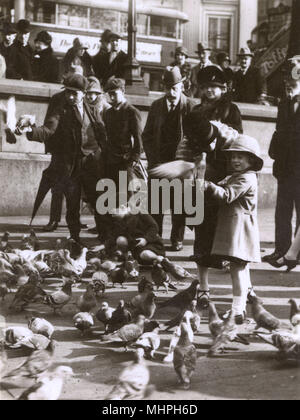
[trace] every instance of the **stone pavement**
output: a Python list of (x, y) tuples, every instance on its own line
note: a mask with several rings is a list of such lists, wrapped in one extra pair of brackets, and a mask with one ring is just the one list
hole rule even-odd
[[(277, 352), (270, 346), (253, 337), (250, 338), (251, 346), (234, 345), (226, 354), (213, 358), (207, 358), (206, 354), (211, 342), (207, 324), (207, 313), (204, 312), (201, 324), (201, 333), (194, 338), (198, 356), (197, 366), (190, 391), (181, 391), (176, 388), (176, 377), (172, 364), (164, 364), (162, 360), (167, 350), (172, 333), (161, 333), (161, 345), (154, 361), (148, 362), (151, 375), (151, 382), (157, 387), (150, 400), (167, 400), (264, 399), (276, 400), (300, 398), (300, 369), (293, 364), (276, 361)], [(59, 342), (55, 357), (55, 364), (67, 364), (73, 368), (75, 375), (66, 382), (61, 399), (103, 400), (110, 390), (121, 369), (128, 365), (132, 359), (131, 350), (126, 354), (118, 344), (99, 343), (99, 336), (103, 327), (96, 321), (92, 333), (81, 339), (79, 332), (73, 327), (72, 317), (77, 311), (73, 303), (65, 306), (62, 317), (54, 315), (48, 307), (43, 305), (36, 305), (29, 308), (32, 313), (41, 315), (53, 323), (56, 329), (53, 337)], [(279, 318), (288, 322), (289, 312), (288, 299), (293, 298), (300, 299), (300, 283), (299, 268), (288, 274), (262, 263), (254, 265), (251, 270), (253, 284), (258, 295), (262, 297), (266, 308)], [(229, 308), (231, 301), (231, 282), (228, 272), (212, 270), (210, 277), (212, 296), (220, 312)], [(273, 251), (274, 231), (274, 211), (263, 210), (259, 212), (259, 221), (261, 232), (262, 253)], [(24, 233), (28, 231), (29, 218), (22, 217), (0, 218), (0, 231), (9, 230), (12, 237), (12, 244), (16, 246)], [(184, 250), (179, 253), (168, 253), (171, 259), (184, 266), (192, 272), (196, 273), (195, 264), (188, 261), (188, 256), (192, 254), (193, 236), (192, 232), (187, 230)], [(121, 297), (128, 301), (137, 293), (136, 283), (126, 283), (126, 291), (118, 287), (114, 289), (108, 288), (104, 298), (111, 306), (115, 306)], [(37, 233), (46, 248), (56, 237), (67, 237), (67, 227), (61, 227), (56, 233), (48, 234), (39, 232), (38, 226), (48, 223), (46, 217), (38, 217), (35, 222)], [(1, 306), (1, 314), (7, 325), (26, 325), (25, 314), (12, 313), (8, 310), (10, 295)], [(20, 364), (26, 355), (19, 350), (9, 350), (7, 366), (9, 370)], [(19, 396), (23, 390), (5, 385), (1, 395), (3, 399), (13, 399)], [(43, 287), (48, 291), (54, 290), (62, 283), (55, 279), (47, 279)], [(172, 310), (158, 311), (154, 318), (164, 322), (172, 316)], [(85, 290), (84, 284), (74, 287), (73, 295), (75, 303), (77, 296)], [(88, 244), (96, 243), (92, 236), (83, 231), (82, 238)], [(242, 333), (250, 334), (254, 327), (254, 323), (242, 327)], [(164, 235), (168, 247), (169, 240), (170, 224), (168, 219)], [(166, 298), (166, 294), (159, 290), (157, 294), (159, 301)], [(92, 224), (92, 217), (83, 217), (82, 221)], [(181, 283), (178, 288), (183, 289), (186, 285)], [(251, 317), (251, 307), (248, 313)]]

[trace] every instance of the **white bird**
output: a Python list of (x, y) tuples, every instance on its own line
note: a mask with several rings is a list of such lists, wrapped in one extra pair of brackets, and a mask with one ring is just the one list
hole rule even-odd
[(33, 332), (29, 329), (25, 327), (17, 326), (13, 327), (10, 327), (5, 330), (5, 342), (8, 347), (13, 347), (17, 345), (21, 341), (25, 339), (27, 339), (33, 336)]
[(105, 400), (140, 400), (144, 398), (147, 394), (147, 387), (149, 383), (150, 379), (150, 375), (149, 370), (144, 360), (144, 351), (142, 348), (138, 348), (135, 354), (135, 360), (133, 364), (125, 368), (121, 373), (118, 379), (118, 383), (114, 387), (110, 393), (106, 396)]
[(43, 318), (32, 317), (28, 322), (28, 327), (33, 333), (38, 334), (44, 335), (46, 337), (50, 339), (54, 331), (54, 328), (52, 324), (45, 319)]
[(87, 312), (79, 312), (73, 317), (74, 325), (80, 332), (81, 330), (81, 335), (85, 335), (83, 334), (90, 329), (94, 324), (93, 315)]
[(18, 400), (58, 400), (61, 394), (64, 382), (65, 377), (73, 375), (73, 371), (70, 367), (66, 366), (59, 366), (51, 374), (50, 372), (41, 377), (38, 383), (37, 383), (22, 393)]

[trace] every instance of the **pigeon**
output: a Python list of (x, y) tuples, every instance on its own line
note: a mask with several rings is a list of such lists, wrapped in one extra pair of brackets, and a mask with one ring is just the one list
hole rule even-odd
[(20, 366), (13, 370), (7, 373), (3, 378), (9, 378), (12, 380), (22, 377), (26, 377), (35, 378), (39, 375), (48, 370), (51, 366), (53, 362), (53, 356), (55, 348), (57, 343), (53, 340), (51, 340), (49, 346), (45, 349), (39, 350), (35, 350)]
[[(64, 250), (65, 260), (71, 265), (72, 269), (72, 270), (77, 276), (81, 277), (87, 267), (87, 262), (86, 257), (88, 250), (85, 246), (81, 251), (79, 255), (76, 259), (71, 258), (69, 250)], [(73, 240), (70, 240), (70, 241), (72, 245)]]
[[(191, 302), (191, 306), (186, 309), (191, 312), (193, 316), (190, 321), (191, 323), (191, 327), (194, 333), (200, 332), (199, 331), (201, 322), (201, 318), (198, 312), (197, 307), (197, 301), (196, 299)], [(168, 331), (173, 328), (178, 326), (183, 320), (183, 318), (186, 312), (186, 310), (181, 310), (178, 315), (169, 321), (165, 323), (166, 328), (165, 331)]]
[(279, 350), (280, 357), (284, 359), (289, 359), (296, 360), (300, 362), (300, 323), (295, 326), (293, 331), (280, 330), (274, 332), (270, 335), (256, 332), (255, 335), (257, 336), (267, 343), (275, 347)]
[(73, 316), (74, 325), (80, 332), (81, 330), (82, 337), (86, 331), (90, 330), (90, 329), (94, 324), (93, 315), (87, 312), (81, 312), (76, 314)]
[(21, 308), (22, 311), (29, 303), (39, 301), (43, 299), (47, 296), (46, 292), (39, 286), (40, 279), (39, 275), (31, 274), (29, 277), (28, 282), (24, 285), (18, 288), (18, 289), (10, 306), (10, 309), (15, 308)]
[(14, 345), (9, 347), (14, 348), (27, 348), (35, 350), (44, 350), (48, 348), (51, 342), (48, 338), (41, 334), (37, 334), (33, 333), (32, 335), (24, 338), (19, 341)]
[(94, 286), (94, 290), (97, 297), (99, 293), (100, 293), (104, 294), (107, 286), (108, 284), (108, 275), (101, 269), (99, 269), (93, 273), (92, 278), (92, 283)]
[(148, 279), (144, 276), (142, 276), (141, 279), (138, 284), (138, 290), (139, 294), (146, 292), (149, 292), (154, 290), (154, 284), (152, 280)]
[(17, 286), (19, 287), (26, 284), (27, 283), (29, 279), (29, 275), (26, 274), (23, 268), (20, 264), (15, 264), (13, 268), (14, 269), (15, 279)]
[(230, 311), (228, 318), (223, 322), (223, 327), (219, 333), (214, 339), (213, 343), (210, 349), (209, 348), (208, 356), (213, 356), (219, 353), (224, 353), (225, 347), (229, 344), (233, 342), (237, 342), (245, 345), (249, 345), (250, 343), (240, 335), (238, 333), (238, 328), (235, 322), (234, 312)]
[(108, 332), (111, 333), (121, 328), (132, 321), (132, 316), (129, 310), (126, 309), (124, 300), (120, 300), (118, 306), (114, 312), (113, 312), (110, 321), (109, 319)]
[(156, 322), (157, 326), (152, 332), (147, 332), (142, 334), (142, 336), (138, 338), (134, 344), (135, 347), (139, 347), (143, 348), (145, 352), (145, 356), (151, 359), (154, 359), (154, 356), (160, 345), (160, 340), (159, 333), (160, 327), (158, 323), (157, 324)]
[(12, 347), (19, 343), (21, 341), (33, 336), (33, 332), (29, 329), (25, 327), (17, 326), (13, 327), (10, 327), (5, 330), (5, 343), (8, 347)]
[(96, 317), (100, 322), (104, 324), (104, 332), (107, 333), (109, 324), (110, 319), (111, 320), (114, 309), (110, 307), (109, 306), (107, 302), (102, 302), (100, 309), (96, 312)]
[(86, 288), (86, 292), (82, 295), (78, 297), (77, 302), (76, 301), (77, 306), (81, 312), (90, 312), (96, 307), (98, 303), (95, 295), (94, 288), (93, 284), (88, 284)]
[(124, 266), (117, 268), (112, 271), (111, 271), (109, 276), (113, 286), (114, 288), (116, 283), (121, 284), (121, 287), (124, 288), (123, 283), (127, 281), (129, 277), (129, 275)]
[(183, 161), (184, 160), (178, 160), (159, 165), (149, 171), (149, 175), (155, 179), (167, 179), (171, 180), (180, 178), (184, 179), (186, 178), (190, 178), (191, 173), (195, 170), (195, 163)]
[(167, 294), (168, 292), (169, 286), (171, 290), (177, 290), (177, 288), (171, 283), (170, 282), (170, 278), (163, 268), (162, 267), (157, 261), (153, 261), (153, 267), (151, 271), (151, 276), (153, 281), (156, 286), (157, 290), (158, 291), (160, 287), (164, 287)]
[(156, 308), (155, 300), (156, 296), (153, 292), (149, 292), (146, 297), (139, 305), (135, 307), (136, 311), (135, 315), (140, 314), (144, 315), (145, 317), (149, 319), (153, 318), (154, 314), (155, 314)]
[(66, 366), (59, 366), (51, 373), (49, 372), (39, 379), (39, 382), (23, 392), (19, 398), (19, 400), (58, 400), (62, 391), (65, 376), (73, 375), (73, 371), (70, 367)]
[(209, 303), (209, 324), (208, 322), (210, 332), (213, 338), (215, 339), (221, 333), (224, 326), (224, 323), (219, 316), (214, 303), (211, 300)]
[(114, 341), (114, 339), (121, 339), (124, 345), (125, 351), (129, 350), (128, 349), (128, 346), (134, 342), (142, 335), (144, 331), (145, 317), (142, 315), (138, 315), (137, 319), (136, 319), (135, 323), (126, 324), (118, 330), (111, 334), (105, 337), (105, 341)]
[(49, 339), (51, 339), (52, 335), (53, 335), (54, 329), (53, 325), (45, 319), (43, 318), (32, 317), (28, 322), (28, 327), (33, 333), (37, 334), (41, 334), (48, 338)]
[(46, 294), (44, 302), (52, 307), (55, 313), (58, 309), (59, 310), (61, 311), (64, 306), (70, 302), (72, 295), (72, 285), (75, 281), (72, 279), (66, 279), (63, 286), (61, 290), (56, 291), (51, 294)]
[(142, 348), (138, 348), (135, 353), (135, 361), (129, 366), (124, 369), (120, 374), (118, 379), (118, 383), (114, 386), (110, 393), (105, 397), (105, 400), (140, 400), (150, 395), (150, 393), (154, 388), (147, 388), (150, 380), (150, 375), (149, 370), (145, 363), (144, 358), (144, 351)]
[(10, 245), (9, 244), (9, 239), (10, 233), (6, 231), (3, 235), (0, 242), (0, 251), (5, 252), (3, 253), (8, 253), (12, 252), (12, 249)]
[(140, 267), (138, 261), (136, 261), (133, 257), (132, 253), (129, 251), (126, 258), (124, 263), (124, 267), (128, 274), (130, 279), (136, 279), (139, 277), (140, 271)]
[(284, 324), (278, 319), (266, 310), (264, 309), (262, 300), (256, 296), (250, 296), (249, 298), (249, 302), (252, 306), (252, 311), (253, 317), (256, 323), (257, 323), (256, 328), (257, 329), (262, 328), (266, 329), (271, 332), (279, 329), (284, 328)]
[(191, 304), (192, 300), (196, 299), (197, 297), (198, 291), (200, 287), (200, 284), (198, 280), (194, 280), (188, 288), (178, 293), (173, 297), (164, 302), (159, 304), (159, 308), (163, 308), (169, 306), (173, 306), (177, 308), (182, 310), (186, 310)]
[(191, 379), (195, 369), (197, 360), (197, 354), (195, 346), (193, 344), (194, 335), (189, 322), (182, 322), (180, 325), (180, 337), (176, 346), (174, 350), (173, 365), (176, 373), (178, 377), (180, 383), (185, 390), (190, 389)]
[(38, 251), (40, 248), (40, 243), (38, 237), (37, 237), (35, 232), (32, 228), (30, 231), (29, 240), (30, 243), (33, 248), (34, 251)]
[(300, 321), (300, 306), (298, 306), (296, 301), (295, 299), (291, 299), (290, 298), (289, 303), (291, 306), (290, 317), (290, 321), (292, 325), (292, 326), (296, 326)]
[(162, 268), (174, 278), (179, 281), (179, 280), (190, 279), (195, 279), (195, 277), (189, 273), (189, 272), (179, 265), (172, 263), (166, 258), (164, 258), (161, 263)]

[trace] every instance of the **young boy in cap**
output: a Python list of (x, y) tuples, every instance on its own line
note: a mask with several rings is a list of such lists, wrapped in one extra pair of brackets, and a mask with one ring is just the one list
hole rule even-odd
[(233, 86), (234, 92), (234, 100), (238, 102), (251, 103), (257, 103), (263, 100), (267, 93), (267, 88), (266, 83), (260, 74), (260, 70), (252, 65), (252, 62), (254, 55), (249, 48), (241, 48), (240, 52), (238, 55), (240, 62), (240, 69), (235, 73)]
[(86, 95), (86, 99), (89, 105), (92, 112), (96, 115), (97, 113), (101, 115), (102, 120), (106, 111), (111, 108), (111, 105), (107, 102), (106, 97), (99, 81), (95, 76), (90, 76), (88, 79), (88, 86)]
[(51, 35), (47, 31), (42, 31), (37, 34), (35, 41), (35, 53), (33, 61), (33, 72), (34, 80), (47, 83), (59, 83), (59, 66), (58, 59), (54, 55), (52, 47), (51, 48), (52, 39)]
[(30, 29), (30, 21), (23, 19), (18, 21), (16, 28), (17, 30), (17, 35), (14, 44), (10, 48), (7, 66), (7, 70), (6, 77), (10, 79), (14, 79), (33, 80), (32, 66), (33, 52), (33, 48), (29, 45)]
[(142, 148), (142, 122), (140, 112), (126, 100), (125, 93), (125, 80), (112, 77), (105, 86), (106, 91), (109, 96), (112, 107), (105, 112), (104, 116), (104, 120), (107, 136), (107, 176), (115, 182), (118, 192), (119, 180), (119, 172), (123, 171), (127, 172), (129, 183), (133, 176), (133, 167), (134, 163), (139, 161)]
[[(183, 84), (184, 80), (178, 67), (168, 67), (165, 72), (164, 77), (164, 81), (166, 94), (161, 98), (153, 102), (149, 112), (147, 122), (143, 134), (143, 143), (148, 162), (148, 168), (151, 169), (160, 164), (174, 161), (178, 145), (182, 140), (184, 135), (183, 130), (184, 119), (190, 114), (195, 104), (191, 99), (186, 97), (183, 93)], [(179, 252), (183, 247), (183, 243), (185, 227), (185, 216), (172, 213), (172, 231), (171, 235), (172, 249)], [(162, 236), (164, 215), (162, 209), (159, 215), (152, 215), (159, 227), (160, 236)], [(171, 210), (174, 209), (173, 197), (171, 197)], [(151, 204), (151, 196), (149, 202)]]

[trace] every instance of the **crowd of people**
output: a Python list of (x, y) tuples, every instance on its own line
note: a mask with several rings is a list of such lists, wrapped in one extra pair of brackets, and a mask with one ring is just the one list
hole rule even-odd
[[(72, 46), (61, 60), (56, 57), (52, 48), (52, 36), (46, 31), (41, 31), (36, 35), (33, 47), (30, 43), (30, 22), (22, 18), (15, 26), (9, 23), (5, 24), (2, 33), (2, 41), (0, 45), (0, 77), (5, 77), (9, 79), (16, 79), (31, 80), (50, 83), (59, 83), (63, 81), (63, 76), (71, 71), (76, 67), (81, 67), (84, 77), (95, 76), (104, 87), (111, 75), (117, 78), (124, 78), (128, 56), (121, 48), (121, 36), (107, 29), (101, 35), (99, 52), (95, 56), (91, 56), (88, 52), (88, 45), (79, 38), (75, 38)], [(207, 45), (198, 42), (198, 48), (195, 52), (199, 57), (199, 63), (193, 67), (189, 61), (189, 54), (186, 48), (181, 46), (176, 48), (174, 61), (169, 65), (180, 67), (181, 74), (185, 77), (183, 93), (189, 97), (202, 98), (202, 75), (205, 68), (213, 65), (217, 67), (223, 72), (228, 88), (233, 100), (240, 102), (266, 104), (267, 88), (258, 68), (253, 65), (254, 53), (247, 47), (241, 49), (237, 57), (240, 67), (236, 72), (231, 69), (231, 60), (227, 52), (220, 52), (216, 54), (215, 63), (211, 61), (212, 49)]]
[[(149, 182), (153, 177), (152, 170), (164, 164), (180, 161), (194, 162), (205, 153), (206, 159), (205, 184), (205, 214), (203, 223), (195, 228), (194, 255), (190, 258), (197, 263), (199, 275), (199, 301), (205, 306), (210, 300), (209, 279), (209, 267), (222, 269), (229, 262), (233, 285), (233, 299), (232, 308), (237, 323), (243, 323), (247, 296), (253, 292), (248, 263), (260, 261), (259, 235), (257, 221), (257, 174), (263, 166), (257, 141), (244, 134), (240, 109), (232, 101), (261, 102), (266, 94), (265, 86), (257, 69), (251, 65), (253, 55), (248, 48), (242, 48), (239, 55), (241, 67), (235, 74), (230, 68), (230, 57), (225, 53), (217, 54), (218, 65), (210, 61), (211, 48), (198, 44), (199, 64), (191, 69), (186, 61), (188, 54), (186, 48), (178, 47), (175, 53), (175, 60), (164, 72), (165, 95), (152, 103), (144, 130), (140, 112), (126, 100), (124, 73), (127, 56), (120, 48), (120, 36), (106, 29), (102, 36), (101, 49), (95, 57), (90, 57), (84, 44), (77, 38), (63, 60), (64, 72), (64, 91), (52, 97), (43, 126), (37, 127), (29, 120), (24, 124), (19, 122), (16, 134), (26, 133), (28, 140), (45, 143), (47, 152), (53, 157), (44, 174), (50, 181), (52, 200), (50, 221), (44, 230), (55, 231), (61, 218), (62, 197), (66, 198), (67, 209), (66, 218), (71, 238), (79, 245), (82, 226), (80, 219), (80, 204), (83, 196), (95, 216), (95, 232), (108, 253), (116, 252), (119, 247), (129, 247), (139, 261), (148, 264), (165, 256), (165, 251), (162, 239), (164, 211), (161, 207), (158, 215), (150, 211), (147, 218), (134, 214), (128, 206), (117, 205), (114, 214), (98, 214), (97, 201), (101, 194), (96, 188), (99, 179), (111, 179), (117, 187), (116, 191), (127, 190), (130, 180), (141, 176), (141, 156), (143, 149), (147, 157)], [(290, 77), (286, 84), (287, 99), (280, 104), (277, 128), (271, 143), (270, 156), (275, 161), (274, 174), (278, 180), (278, 198), (276, 220), (276, 251), (264, 259), (275, 266), (292, 265), (288, 252), (292, 241), (291, 221), (295, 204), (298, 218), (300, 209), (298, 187), (300, 152), (297, 137), (298, 133), (300, 82)], [(7, 64), (6, 77), (33, 80), (54, 81), (57, 74), (57, 63), (51, 48), (51, 36), (44, 31), (40, 32), (35, 39), (35, 53), (29, 45), (29, 22), (22, 20), (16, 25), (16, 40), (11, 25), (6, 28), (6, 38), (0, 48)], [(174, 200), (171, 196), (172, 229), (170, 241), (174, 252), (182, 250), (186, 225), (186, 215), (174, 212)], [(127, 185), (120, 185), (119, 172), (127, 173)], [(196, 105), (193, 98), (201, 98), (200, 104)]]

